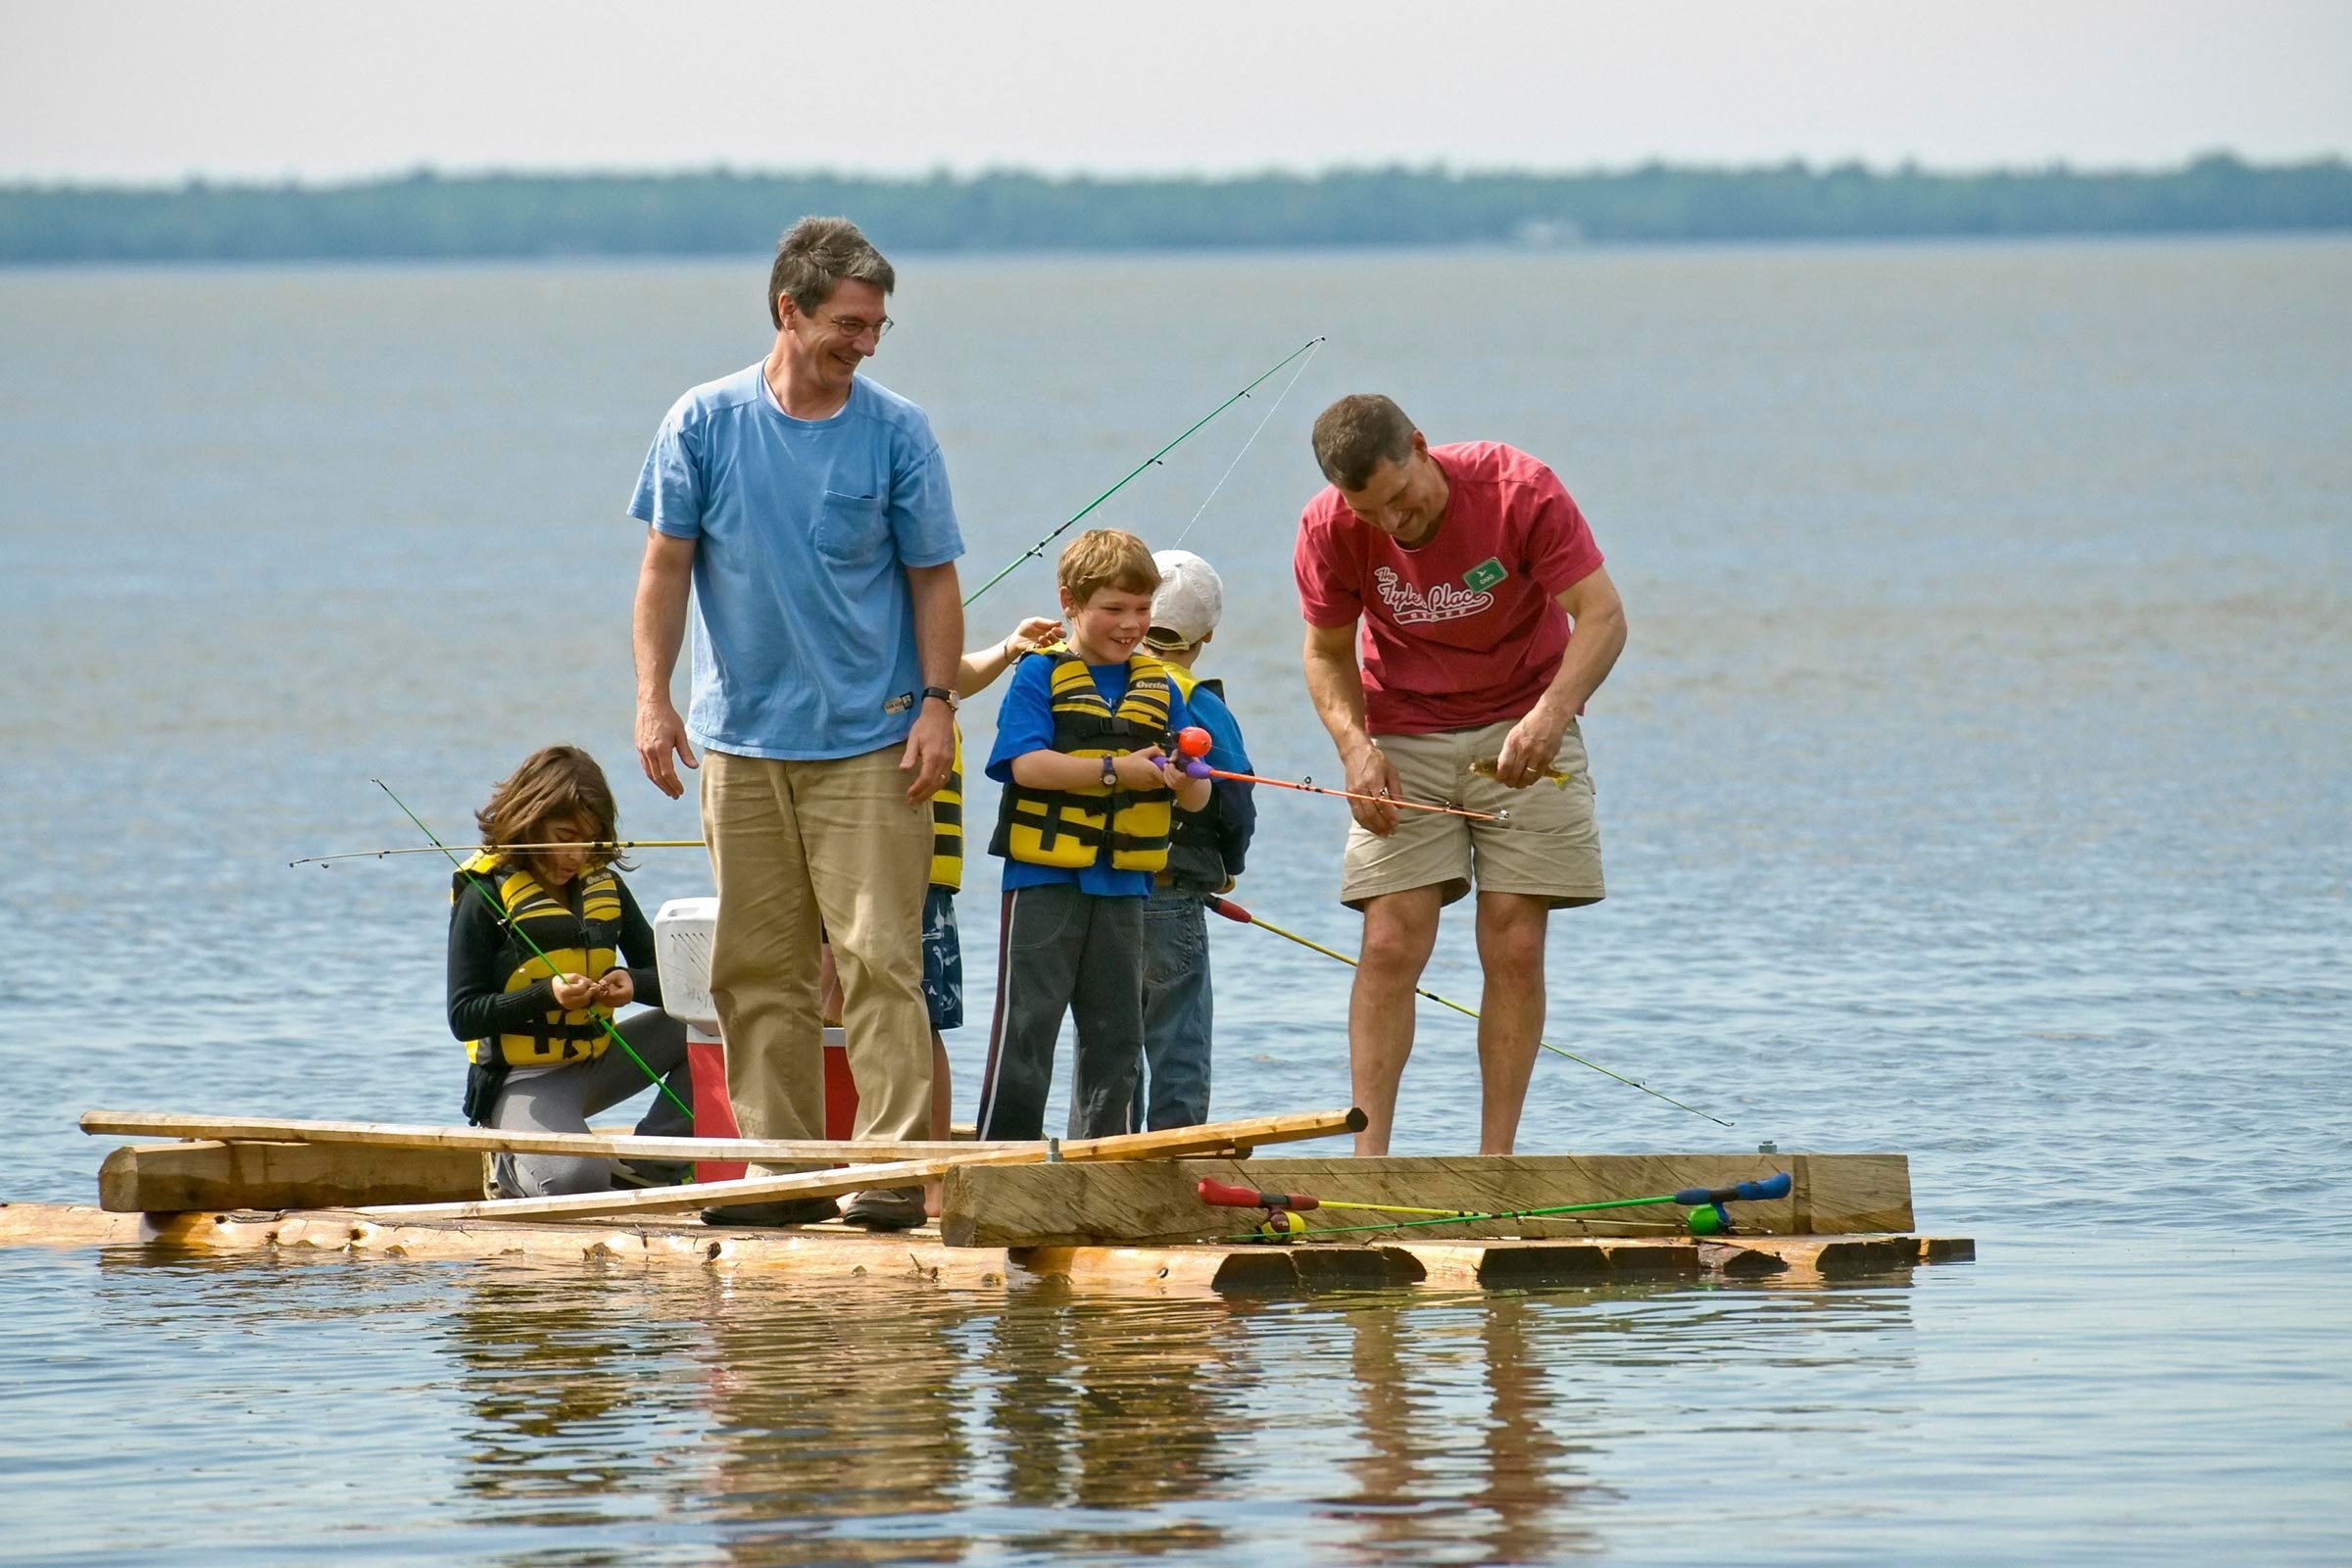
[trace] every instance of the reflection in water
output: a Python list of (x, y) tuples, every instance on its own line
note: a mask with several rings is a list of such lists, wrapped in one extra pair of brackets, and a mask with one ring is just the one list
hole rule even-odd
[[(446, 1319), (470, 1425), (460, 1442), (467, 1493), (493, 1504), (499, 1523), (556, 1530), (662, 1518), (739, 1563), (952, 1562), (1033, 1552), (1260, 1561), (1285, 1538), (1364, 1562), (1535, 1562), (1604, 1550), (1624, 1494), (1593, 1477), (1613, 1470), (1611, 1448), (1646, 1441), (1645, 1385), (1690, 1376), (1685, 1357), (1708, 1359), (1729, 1379), (1803, 1336), (1812, 1353), (1850, 1362), (1854, 1348), (1816, 1337), (1862, 1335), (1870, 1359), (1907, 1364), (1907, 1289), (1807, 1293), (1660, 1286), (1625, 1291), (1449, 1297), (1392, 1292), (1311, 1300), (1107, 1298), (1042, 1287), (994, 1299), (879, 1283), (841, 1292), (744, 1276), (610, 1280), (479, 1272), (456, 1282), (466, 1298)], [(1836, 1420), (1801, 1408), (1778, 1412), (1785, 1431)]]
[(1573, 1447), (1555, 1429), (1556, 1393), (1529, 1345), (1529, 1304), (1524, 1298), (1502, 1297), (1442, 1308), (1358, 1310), (1346, 1315), (1352, 1342), (1351, 1370), (1367, 1440), (1360, 1458), (1349, 1467), (1359, 1487), (1354, 1498), (1325, 1504), (1326, 1513), (1357, 1524), (1352, 1553), (1367, 1561), (1419, 1561), (1433, 1538), (1476, 1539), (1485, 1548), (1481, 1561), (1536, 1561), (1599, 1545), (1592, 1527), (1575, 1515), (1577, 1502), (1592, 1486), (1568, 1457)]
[(675, 1400), (665, 1388), (693, 1348), (692, 1324), (648, 1305), (674, 1306), (673, 1293), (650, 1281), (631, 1280), (610, 1289), (569, 1269), (470, 1269), (449, 1284), (461, 1298), (444, 1325), (471, 1419), (454, 1437), (463, 1460), (462, 1488), (483, 1499), (525, 1505), (500, 1514), (509, 1523), (565, 1526), (608, 1517), (634, 1493), (656, 1497), (666, 1489), (649, 1463), (642, 1428)]

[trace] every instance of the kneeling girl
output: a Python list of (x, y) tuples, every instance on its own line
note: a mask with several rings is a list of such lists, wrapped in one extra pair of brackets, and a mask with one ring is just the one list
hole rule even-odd
[[(589, 1117), (649, 1088), (649, 1072), (662, 1075), (662, 1088), (635, 1131), (650, 1136), (691, 1136), (684, 1024), (662, 1011), (651, 925), (614, 868), (614, 852), (584, 847), (616, 839), (614, 801), (599, 764), (578, 747), (555, 746), (536, 753), (497, 787), (476, 816), (483, 846), (453, 876), (447, 973), (448, 1018), (454, 1036), (466, 1043), (470, 1065), (464, 1107), (470, 1123), (502, 1129), (586, 1132)], [(499, 1196), (538, 1197), (607, 1190), (615, 1184), (612, 1162), (597, 1157), (500, 1154), (495, 1169)], [(624, 1185), (683, 1179), (685, 1166), (637, 1163), (621, 1178)], [(614, 1011), (634, 1001), (649, 1008), (615, 1021)]]

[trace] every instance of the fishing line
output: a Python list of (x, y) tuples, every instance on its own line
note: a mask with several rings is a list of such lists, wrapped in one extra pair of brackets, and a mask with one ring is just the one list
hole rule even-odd
[[(521, 852), (566, 849), (582, 849), (594, 852), (621, 852), (641, 849), (707, 848), (707, 840), (692, 840), (631, 841), (575, 841), (477, 846), (468, 848), (472, 854)], [(413, 854), (453, 853), (446, 848), (437, 845), (429, 847), (400, 847), (362, 852), (349, 852), (301, 858), (287, 862), (289, 868), (307, 863), (324, 863), (355, 858), (376, 858)]]
[(1318, 337), (1310, 346), (1311, 350), (1301, 362), (1273, 403), (1179, 535), (1174, 545), (1180, 546), (1250, 449), (1320, 349), (1324, 339)]
[[(1353, 967), (1361, 967), (1357, 959), (1265, 920), (1225, 898), (1213, 896), (1206, 900), (1207, 908), (1235, 922), (1255, 926)], [(1538, 1038), (1537, 1046), (1726, 1128), (1737, 1124), (1682, 1102), (1643, 1083)], [(1481, 1020), (1480, 1012), (1416, 985), (1415, 994), (1475, 1020)]]
[(964, 598), (963, 607), (968, 607), (1026, 561), (1040, 556), (1048, 545), (1126, 486), (1130, 481), (1157, 463), (1180, 444), (1297, 359), (1316, 349), (1326, 339), (1319, 335), (1292, 352), (1245, 387), (1237, 391), (1043, 538), (1015, 557), (1012, 561)]

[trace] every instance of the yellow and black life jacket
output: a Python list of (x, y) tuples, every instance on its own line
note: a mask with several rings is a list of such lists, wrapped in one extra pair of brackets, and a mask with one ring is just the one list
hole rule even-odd
[(963, 812), (962, 808), (963, 750), (959, 725), (955, 728), (955, 745), (952, 770), (946, 783), (930, 800), (934, 835), (929, 877), (929, 885), (955, 891), (960, 888), (963, 859)]
[[(580, 876), (580, 913), (548, 892), (524, 868), (505, 863), (497, 854), (486, 852), (472, 856), (453, 877), (453, 900), (481, 898), (475, 882), (486, 883), (500, 905), (503, 926), (518, 935), (514, 944), (523, 955), (502, 988), (511, 994), (564, 972), (600, 979), (615, 964), (623, 910), (617, 879), (609, 867), (599, 867)], [(612, 1017), (611, 1009), (599, 1004), (588, 1008), (546, 1011), (530, 1031), (497, 1036), (498, 1054), (507, 1066), (540, 1066), (601, 1057), (610, 1042), (599, 1020)], [(467, 1041), (467, 1059), (480, 1065), (489, 1057), (491, 1041)]]
[[(1095, 864), (1106, 844), (1113, 869), (1158, 871), (1167, 861), (1173, 797), (1164, 787), (1138, 794), (1097, 784), (1074, 790), (1035, 790), (1007, 783), (990, 852), (1029, 863), (1075, 869)], [(1049, 689), (1054, 726), (1053, 749), (1071, 757), (1100, 758), (1166, 744), (1173, 686), (1165, 663), (1141, 652), (1127, 660), (1127, 688), (1115, 710), (1104, 702), (1084, 660), (1064, 645), (1037, 651), (1054, 661)]]

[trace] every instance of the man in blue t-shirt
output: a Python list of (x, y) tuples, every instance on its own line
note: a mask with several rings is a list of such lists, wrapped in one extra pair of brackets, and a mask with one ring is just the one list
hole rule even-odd
[[(634, 608), (638, 752), (647, 776), (673, 799), (682, 794), (674, 762), (702, 768), (701, 808), (719, 899), (710, 983), (727, 1044), (728, 1089), (741, 1132), (750, 1138), (817, 1139), (824, 1123), (818, 987), (820, 939), (829, 934), (841, 981), (861, 1138), (922, 1139), (927, 1128), (932, 1063), (920, 967), (920, 927), (933, 836), (928, 803), (954, 767), (953, 697), (963, 633), (956, 561), (963, 550), (941, 452), (920, 408), (858, 374), (888, 329), (894, 269), (848, 220), (807, 217), (782, 236), (766, 290), (775, 342), (763, 362), (686, 393), (660, 425), (628, 511), (650, 528)], [(873, 1228), (903, 1228), (924, 1218), (919, 1187), (857, 1194), (845, 1216)], [(834, 1200), (814, 1198), (708, 1210), (713, 1223), (794, 1224), (834, 1217)], [(681, 721), (669, 689), (691, 604), (693, 670), (689, 715)]]

